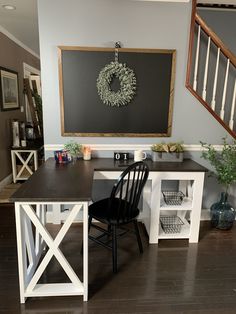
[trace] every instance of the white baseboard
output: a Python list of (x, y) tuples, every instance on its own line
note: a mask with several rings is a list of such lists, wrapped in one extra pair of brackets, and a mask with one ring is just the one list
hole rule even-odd
[(12, 183), (12, 174), (11, 174), (6, 177), (1, 181), (0, 182), (0, 190), (1, 192), (3, 188), (7, 185), (11, 183)]
[[(201, 221), (209, 221), (210, 219), (210, 209), (202, 209), (201, 214)], [(54, 219), (53, 212), (51, 211), (47, 211), (46, 216), (46, 222), (49, 223), (54, 223)], [(63, 212), (61, 212), (60, 218), (63, 223), (66, 219), (69, 213), (69, 211), (67, 210)], [(75, 221), (73, 222), (82, 223), (83, 221), (84, 220), (80, 217), (76, 217)], [(140, 220), (141, 221), (143, 220), (143, 216)]]
[[(52, 211), (47, 211), (46, 214), (46, 223), (60, 224), (61, 223), (65, 222), (65, 221), (67, 218), (70, 212), (71, 211), (67, 210), (62, 212), (61, 213), (59, 216), (59, 221), (60, 221), (59, 223), (55, 223), (55, 218)], [(82, 219), (81, 214), (78, 214), (78, 215), (74, 220), (73, 222), (76, 223), (82, 223), (83, 221), (83, 217)]]

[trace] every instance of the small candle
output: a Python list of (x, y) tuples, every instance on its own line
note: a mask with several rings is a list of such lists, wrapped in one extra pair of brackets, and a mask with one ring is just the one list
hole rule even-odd
[(91, 160), (91, 148), (87, 146), (88, 147), (84, 147), (83, 152), (83, 159), (86, 160)]

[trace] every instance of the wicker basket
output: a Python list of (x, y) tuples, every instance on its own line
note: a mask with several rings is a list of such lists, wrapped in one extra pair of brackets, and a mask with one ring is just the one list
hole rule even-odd
[(179, 192), (167, 191), (162, 191), (162, 192), (164, 199), (164, 200), (167, 205), (181, 205), (185, 196), (182, 192), (178, 191)]
[(183, 221), (177, 216), (176, 215), (174, 216), (160, 216), (160, 221), (162, 228), (164, 232), (169, 234), (172, 233), (180, 233), (182, 225), (184, 225)]

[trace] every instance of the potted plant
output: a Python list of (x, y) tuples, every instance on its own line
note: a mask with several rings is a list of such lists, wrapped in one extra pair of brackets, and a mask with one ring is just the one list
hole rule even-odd
[(74, 141), (70, 141), (64, 145), (64, 149), (71, 155), (73, 161), (76, 161), (78, 157), (78, 156), (82, 149), (82, 145)]
[(155, 162), (162, 162), (160, 161), (169, 162), (182, 162), (183, 160), (183, 152), (184, 150), (182, 142), (172, 142), (168, 143), (162, 142), (163, 143), (154, 144), (151, 146), (152, 154), (152, 160)]
[(213, 226), (219, 229), (227, 230), (231, 228), (235, 219), (235, 211), (233, 207), (228, 203), (228, 192), (229, 188), (232, 184), (236, 182), (236, 141), (233, 141), (231, 144), (227, 142), (225, 138), (223, 138), (223, 147), (221, 151), (217, 151), (211, 144), (200, 142), (203, 148), (205, 149), (202, 154), (202, 158), (209, 161), (213, 168), (218, 181), (224, 188), (224, 190), (221, 194), (221, 198), (219, 202), (215, 203), (211, 206), (211, 222)]

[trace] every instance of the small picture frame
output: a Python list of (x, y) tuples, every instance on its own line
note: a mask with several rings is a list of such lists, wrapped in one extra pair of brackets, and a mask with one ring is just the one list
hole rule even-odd
[(14, 71), (1, 67), (0, 68), (0, 100), (1, 108), (3, 111), (10, 110), (15, 110), (20, 108), (19, 99), (18, 77), (18, 73)]

